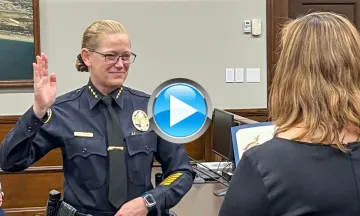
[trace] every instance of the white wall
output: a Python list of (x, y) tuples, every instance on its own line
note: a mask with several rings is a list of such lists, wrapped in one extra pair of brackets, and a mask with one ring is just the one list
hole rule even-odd
[[(167, 0), (160, 1), (152, 0), (131, 0), (125, 1), (117, 0), (40, 0), (41, 49), (49, 56), (49, 71), (57, 73), (58, 87), (58, 96), (86, 84), (89, 73), (78, 73), (75, 68), (75, 59), (81, 48), (81, 37), (84, 30), (89, 24), (98, 19), (114, 19), (123, 23), (132, 36), (132, 49), (138, 56), (130, 70), (126, 85), (150, 93), (162, 82), (170, 78), (181, 77), (192, 79), (198, 82), (208, 91), (214, 107), (223, 108), (266, 108), (266, 0), (179, 0), (175, 1)], [(0, 92), (0, 101), (5, 102), (1, 104), (0, 115), (21, 115), (33, 102), (33, 95), (31, 89), (2, 90)], [(253, 68), (261, 68), (261, 83), (225, 83), (225, 71), (226, 67)], [(242, 26), (243, 20), (257, 18), (262, 20), (262, 35), (257, 38), (242, 33)]]

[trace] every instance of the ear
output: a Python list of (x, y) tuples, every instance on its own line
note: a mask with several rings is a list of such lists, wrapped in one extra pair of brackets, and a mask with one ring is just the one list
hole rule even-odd
[(82, 48), (81, 53), (82, 58), (84, 62), (86, 65), (86, 66), (90, 67), (91, 66), (90, 55), (90, 51), (88, 49), (84, 48)]

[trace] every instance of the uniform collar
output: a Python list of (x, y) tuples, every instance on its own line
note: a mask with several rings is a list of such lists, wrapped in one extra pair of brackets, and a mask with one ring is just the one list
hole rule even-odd
[[(88, 97), (90, 108), (91, 109), (93, 109), (97, 103), (99, 103), (102, 97), (104, 97), (104, 96), (92, 83), (90, 79), (86, 87), (88, 92)], [(111, 96), (119, 107), (122, 109), (123, 109), (123, 103), (124, 99), (123, 92), (123, 87), (119, 87), (110, 93)]]

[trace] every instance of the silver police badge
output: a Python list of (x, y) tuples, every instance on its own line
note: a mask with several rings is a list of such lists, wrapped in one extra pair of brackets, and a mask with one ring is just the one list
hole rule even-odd
[(149, 128), (149, 120), (147, 115), (144, 111), (140, 110), (135, 110), (132, 115), (132, 120), (134, 125), (137, 130), (142, 131), (147, 131)]

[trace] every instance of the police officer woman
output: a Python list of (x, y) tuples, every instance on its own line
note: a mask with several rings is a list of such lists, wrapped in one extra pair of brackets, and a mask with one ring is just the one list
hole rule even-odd
[[(89, 83), (82, 87), (56, 98), (56, 75), (48, 73), (48, 59), (46, 55), (37, 56), (36, 61), (33, 65), (34, 75), (34, 104), (24, 114), (13, 129), (9, 132), (0, 148), (0, 157), (1, 169), (8, 171), (22, 171), (40, 159), (52, 149), (61, 148), (63, 157), (63, 167), (65, 179), (64, 186), (64, 201), (76, 208), (79, 213), (95, 215), (115, 215), (128, 216), (161, 215), (178, 203), (191, 187), (194, 179), (194, 173), (183, 145), (170, 143), (157, 136), (150, 126), (146, 113), (149, 96), (142, 92), (125, 87), (123, 84), (127, 77), (130, 65), (134, 62), (136, 55), (131, 50), (129, 34), (119, 22), (109, 20), (95, 21), (83, 33), (81, 54), (77, 57), (76, 66), (79, 71), (90, 71)], [(154, 157), (161, 163), (165, 179), (161, 184), (154, 188), (151, 182), (151, 173)]]

